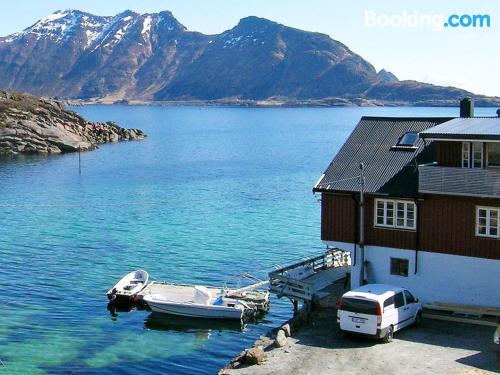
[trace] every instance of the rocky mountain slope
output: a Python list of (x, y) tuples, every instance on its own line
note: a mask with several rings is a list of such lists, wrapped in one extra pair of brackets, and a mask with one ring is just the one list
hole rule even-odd
[(0, 89), (0, 155), (13, 155), (21, 153), (37, 153), (52, 154), (65, 152), (84, 151), (96, 148), (98, 144), (127, 140), (144, 139), (144, 133), (137, 129), (125, 129), (112, 122), (102, 123), (89, 122), (74, 112), (65, 109), (60, 102), (39, 98), (33, 96), (7, 92)]
[[(391, 73), (384, 70), (377, 72), (370, 63), (341, 43), (324, 34), (302, 31), (257, 17), (245, 17), (234, 28), (217, 35), (206, 35), (188, 30), (167, 11), (154, 14), (139, 14), (127, 11), (112, 17), (101, 17), (75, 10), (55, 12), (21, 32), (0, 39), (0, 87), (41, 95), (74, 99), (112, 101), (122, 100), (143, 101), (174, 101), (263, 102), (311, 104), (388, 104), (455, 105), (462, 96), (474, 96), (468, 91), (410, 81), (400, 81)], [(499, 105), (500, 99), (475, 95), (476, 105)]]

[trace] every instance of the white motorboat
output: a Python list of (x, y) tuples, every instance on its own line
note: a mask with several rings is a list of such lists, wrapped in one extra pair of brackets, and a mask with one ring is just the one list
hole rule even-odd
[(107, 292), (108, 299), (111, 301), (122, 302), (130, 302), (132, 298), (140, 292), (145, 288), (147, 284), (149, 279), (149, 273), (143, 270), (137, 270), (127, 274), (112, 288)]
[(149, 293), (143, 296), (143, 301), (150, 307), (153, 312), (162, 313), (195, 318), (218, 319), (235, 319), (240, 320), (244, 319), (247, 314), (256, 313), (256, 308), (251, 306), (244, 301), (236, 298), (226, 297), (224, 291), (218, 291), (214, 288), (208, 288), (203, 286), (166, 284), (161, 284), (161, 288), (155, 291), (153, 287)]

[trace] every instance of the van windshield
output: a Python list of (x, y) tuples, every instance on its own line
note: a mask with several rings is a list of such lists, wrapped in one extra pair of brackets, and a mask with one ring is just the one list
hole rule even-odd
[(371, 315), (378, 315), (378, 302), (374, 301), (357, 299), (353, 298), (342, 298), (341, 310), (346, 311), (359, 313)]

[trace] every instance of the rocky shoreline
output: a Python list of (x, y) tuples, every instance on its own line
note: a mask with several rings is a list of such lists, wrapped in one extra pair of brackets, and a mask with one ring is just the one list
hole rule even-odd
[(125, 129), (112, 122), (89, 122), (75, 112), (66, 109), (61, 102), (24, 94), (12, 93), (0, 90), (0, 155), (35, 154), (56, 154), (69, 152), (93, 150), (101, 144), (120, 141), (145, 139), (146, 135), (139, 129)]
[(251, 348), (246, 349), (241, 352), (219, 371), (217, 375), (230, 375), (233, 370), (244, 369), (256, 365), (261, 365), (266, 361), (268, 352), (276, 348), (283, 348), (287, 343), (287, 339), (300, 330), (304, 326), (311, 322), (311, 308), (307, 304), (297, 311), (292, 318), (282, 324), (278, 327), (271, 330), (266, 336), (262, 336), (256, 340)]

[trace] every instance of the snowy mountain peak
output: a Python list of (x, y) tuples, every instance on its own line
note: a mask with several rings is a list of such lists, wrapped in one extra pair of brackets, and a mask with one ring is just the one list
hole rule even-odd
[(59, 10), (38, 21), (35, 25), (38, 24), (44, 24), (52, 22), (65, 17), (66, 16), (71, 12), (69, 11), (65, 11)]
[(13, 34), (2, 41), (9, 43), (24, 37), (37, 41), (41, 39), (48, 39), (54, 42), (59, 42), (63, 40), (67, 40), (77, 29), (83, 32), (86, 36), (86, 45), (90, 45), (93, 40), (101, 31), (108, 21), (109, 17), (103, 17), (95, 16), (91, 14), (71, 9), (66, 10), (59, 10), (41, 19), (31, 26), (19, 33)]

